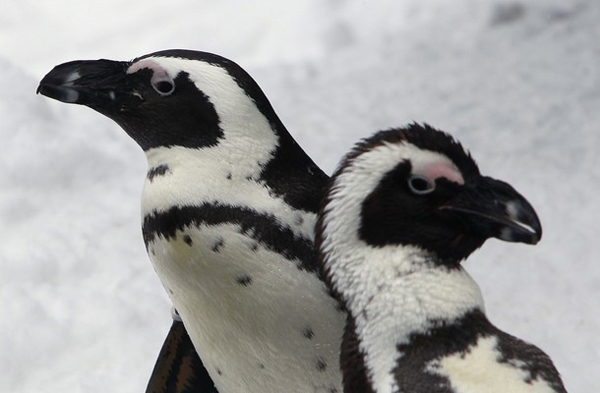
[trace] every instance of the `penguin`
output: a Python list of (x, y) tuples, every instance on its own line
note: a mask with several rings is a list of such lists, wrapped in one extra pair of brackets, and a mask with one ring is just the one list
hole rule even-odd
[(529, 202), (507, 183), (482, 175), (470, 154), (451, 136), (428, 125), (415, 123), (405, 127), (382, 131), (358, 143), (340, 163), (330, 182), (317, 223), (316, 242), (319, 252), (319, 265), (327, 283), (348, 314), (343, 337), (340, 362), (345, 393), (377, 393), (390, 392), (433, 393), (484, 392), (488, 393), (565, 392), (560, 376), (549, 357), (538, 348), (500, 330), (487, 319), (480, 288), (461, 266), (461, 262), (491, 237), (510, 242), (537, 243), (542, 235), (541, 223)]
[[(145, 151), (148, 167), (141, 202), (143, 239), (152, 264), (185, 327), (174, 324), (149, 384), (148, 392), (182, 391), (234, 393), (239, 392), (321, 392), (332, 393), (341, 392), (341, 373), (338, 362), (345, 316), (319, 276), (314, 231), (319, 206), (328, 178), (291, 137), (257, 83), (237, 63), (212, 53), (174, 49), (147, 54), (130, 61), (74, 61), (56, 66), (40, 82), (38, 93), (63, 102), (85, 105), (115, 121)], [(186, 348), (179, 353), (175, 353), (181, 343)], [(192, 360), (195, 367), (181, 365)], [(200, 357), (193, 353), (190, 342)]]

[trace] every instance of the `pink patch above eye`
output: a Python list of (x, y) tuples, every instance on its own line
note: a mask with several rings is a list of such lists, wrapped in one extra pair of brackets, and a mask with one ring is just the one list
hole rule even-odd
[(453, 165), (447, 163), (437, 162), (436, 163), (428, 164), (420, 168), (415, 168), (414, 172), (425, 176), (430, 179), (434, 181), (440, 178), (445, 178), (450, 181), (463, 185), (464, 183), (464, 179), (462, 175)]
[(140, 70), (145, 69), (149, 69), (153, 71), (153, 78), (161, 78), (168, 77), (167, 73), (159, 64), (154, 61), (150, 59), (144, 59), (132, 65), (127, 71), (128, 74), (132, 74)]

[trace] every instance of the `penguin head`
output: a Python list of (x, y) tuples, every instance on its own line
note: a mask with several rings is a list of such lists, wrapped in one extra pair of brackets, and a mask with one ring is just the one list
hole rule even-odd
[(477, 165), (468, 152), (452, 137), (427, 125), (413, 124), (405, 128), (382, 131), (361, 142), (343, 159), (331, 180), (330, 187), (322, 209), (317, 232), (322, 253), (330, 252), (339, 245), (350, 248), (381, 248), (387, 246), (413, 246), (432, 255), (433, 259), (449, 265), (456, 265), (484, 243), (486, 239), (493, 237), (506, 241), (534, 244), (540, 240), (542, 232), (538, 217), (529, 202), (507, 183), (481, 175)]
[(210, 53), (185, 50), (167, 50), (146, 55), (131, 61), (98, 60), (94, 61), (74, 61), (58, 65), (43, 78), (38, 88), (38, 93), (65, 102), (85, 105), (113, 119), (145, 150), (165, 146), (181, 146), (191, 148), (199, 148), (216, 145), (224, 138), (227, 130), (243, 128), (251, 135), (251, 125), (267, 127), (282, 132), (283, 128), (266, 97), (254, 80), (240, 67), (232, 61)]

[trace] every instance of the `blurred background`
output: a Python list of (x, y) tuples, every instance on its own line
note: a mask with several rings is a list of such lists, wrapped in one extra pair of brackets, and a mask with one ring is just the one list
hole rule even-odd
[(490, 320), (503, 330), (538, 345), (553, 358), (570, 392), (600, 392), (600, 222), (600, 2), (596, 0), (389, 0), (224, 1), (124, 1), (23, 0), (4, 3), (0, 19), (0, 370), (0, 392), (143, 392), (170, 322), (170, 304), (146, 256), (140, 230), (139, 199), (146, 170), (144, 153), (111, 121), (85, 107), (65, 105), (34, 94), (39, 81), (54, 65), (71, 60), (106, 58), (123, 61), (160, 49), (185, 48), (214, 52), (236, 61), (257, 80), (293, 136), (329, 174), (352, 143), (378, 130), (414, 121), (427, 122), (454, 135), (473, 152), (483, 173), (509, 182), (535, 205), (544, 227), (544, 237), (537, 247), (490, 241), (465, 264), (482, 288)]

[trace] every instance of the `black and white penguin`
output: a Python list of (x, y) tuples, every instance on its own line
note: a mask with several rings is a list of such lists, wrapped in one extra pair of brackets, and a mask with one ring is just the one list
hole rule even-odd
[(318, 220), (317, 237), (321, 268), (331, 289), (348, 313), (341, 352), (344, 392), (476, 393), (565, 392), (560, 376), (548, 356), (537, 348), (499, 330), (487, 320), (479, 287), (459, 264), (490, 237), (512, 242), (537, 243), (541, 237), (541, 225), (531, 205), (508, 184), (482, 175), (472, 157), (449, 135), (425, 125), (413, 124), (405, 128), (383, 131), (359, 143), (342, 161), (332, 179)]
[[(168, 364), (157, 367), (148, 391), (178, 391), (211, 392), (216, 388), (220, 393), (243, 392), (340, 392), (342, 377), (338, 366), (339, 350), (345, 317), (318, 276), (316, 249), (313, 244), (316, 215), (328, 178), (292, 139), (256, 82), (234, 62), (213, 54), (184, 50), (167, 50), (146, 55), (131, 61), (74, 61), (57, 66), (40, 82), (39, 93), (64, 102), (86, 105), (117, 122), (144, 149), (149, 167), (142, 198), (142, 223), (144, 240), (152, 263), (182, 320), (208, 374), (178, 381), (179, 374)], [(167, 362), (179, 340), (185, 341), (185, 332), (178, 328), (171, 340), (166, 341), (161, 358)], [(166, 378), (172, 378), (169, 387), (163, 385)]]

